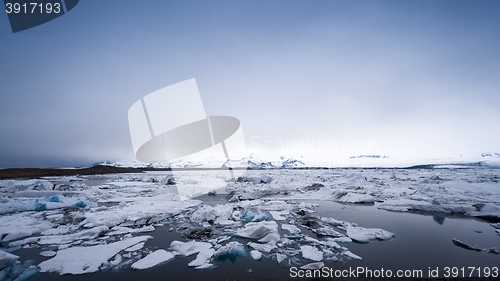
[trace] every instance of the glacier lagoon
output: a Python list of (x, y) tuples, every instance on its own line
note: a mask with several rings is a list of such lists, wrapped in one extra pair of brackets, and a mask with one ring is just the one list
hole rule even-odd
[[(40, 180), (20, 180), (2, 181), (4, 206), (8, 206), (0, 219), (10, 224), (11, 228), (2, 227), (2, 247), (11, 250), (21, 263), (31, 259), (43, 272), (36, 274), (32, 280), (86, 279), (88, 274), (78, 275), (89, 261), (81, 260), (61, 271), (57, 264), (57, 256), (72, 248), (76, 253), (83, 248), (110, 245), (136, 238), (142, 242), (119, 247), (102, 262), (91, 276), (98, 279), (135, 279), (139, 278), (181, 280), (218, 280), (229, 277), (237, 279), (260, 278), (287, 278), (291, 266), (299, 267), (314, 263), (314, 253), (328, 267), (340, 269), (361, 266), (373, 269), (424, 269), (439, 267), (498, 266), (499, 256), (485, 251), (467, 250), (452, 243), (453, 238), (486, 250), (497, 248), (499, 238), (495, 226), (475, 217), (485, 217), (493, 221), (497, 219), (494, 207), (498, 205), (498, 170), (481, 167), (474, 169), (409, 170), (405, 169), (352, 170), (348, 169), (316, 170), (268, 170), (248, 171), (248, 178), (235, 182), (228, 181), (227, 187), (214, 191), (215, 195), (205, 195), (192, 200), (180, 201), (175, 199), (175, 189), (184, 184), (199, 184), (200, 175), (217, 177), (217, 171), (187, 171), (177, 182), (176, 187), (163, 181), (169, 176), (162, 173), (47, 178)], [(205, 270), (187, 266), (198, 256), (196, 249), (193, 255), (184, 256), (172, 249), (172, 241), (187, 241), (192, 239), (210, 244), (214, 254), (207, 259)], [(164, 263), (142, 270), (132, 270), (130, 265), (160, 249), (174, 253), (175, 257)], [(243, 254), (215, 254), (233, 241), (242, 245)], [(258, 250), (263, 256), (256, 261), (249, 252)], [(54, 252), (55, 257), (44, 257), (39, 252)], [(31, 203), (46, 206), (41, 209), (32, 208)], [(256, 181), (259, 177), (273, 180)], [(366, 203), (347, 203), (354, 200)], [(263, 222), (277, 222), (266, 226)], [(359, 241), (348, 242), (353, 237)], [(293, 234), (293, 227), (300, 230)], [(17, 224), (17, 230), (11, 229)]]

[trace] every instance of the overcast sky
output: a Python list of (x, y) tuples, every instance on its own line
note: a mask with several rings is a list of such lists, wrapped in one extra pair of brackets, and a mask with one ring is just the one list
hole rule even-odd
[(51, 167), (86, 166), (99, 161), (134, 158), (128, 127), (127, 111), (133, 103), (153, 91), (190, 78), (196, 78), (207, 115), (228, 115), (240, 118), (249, 151), (264, 153), (327, 155), (342, 157), (363, 154), (379, 154), (394, 157), (444, 157), (476, 152), (500, 152), (500, 1), (257, 1), (164, 1), (82, 0), (71, 12), (46, 24), (15, 34), (11, 32), (6, 13), (0, 13), (0, 167)]

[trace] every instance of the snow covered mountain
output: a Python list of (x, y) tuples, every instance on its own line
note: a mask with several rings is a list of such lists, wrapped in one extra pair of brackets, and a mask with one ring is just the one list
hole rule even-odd
[(463, 154), (456, 157), (440, 158), (405, 159), (383, 155), (360, 155), (338, 160), (316, 161), (304, 156), (297, 157), (275, 156), (260, 156), (255, 154), (251, 154), (240, 159), (233, 159), (229, 160), (222, 158), (217, 158), (211, 157), (203, 159), (194, 159), (186, 158), (178, 159), (164, 163), (144, 163), (134, 159), (114, 161), (108, 161), (96, 163), (93, 166), (99, 165), (132, 168), (191, 168), (225, 168), (229, 167), (236, 168), (261, 169), (281, 169), (305, 167), (406, 167), (422, 165), (435, 165), (442, 166), (457, 165), (461, 166), (466, 165), (479, 165), (500, 166), (500, 153), (494, 152), (482, 152), (478, 153)]

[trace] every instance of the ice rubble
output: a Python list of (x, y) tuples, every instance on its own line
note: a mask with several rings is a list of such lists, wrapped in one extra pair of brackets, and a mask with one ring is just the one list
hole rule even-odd
[(174, 258), (174, 255), (170, 252), (166, 251), (162, 249), (159, 249), (149, 254), (145, 257), (132, 264), (131, 267), (133, 269), (145, 269), (150, 268), (159, 264), (170, 260)]

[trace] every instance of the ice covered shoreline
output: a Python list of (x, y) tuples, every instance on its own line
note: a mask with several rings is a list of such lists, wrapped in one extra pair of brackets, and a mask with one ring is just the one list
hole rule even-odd
[[(104, 269), (130, 267), (141, 270), (172, 259), (179, 255), (192, 256), (190, 266), (200, 269), (215, 267), (212, 261), (221, 257), (249, 255), (256, 259), (270, 259), (282, 264), (301, 266), (321, 262), (345, 262), (351, 259), (363, 258), (348, 250), (350, 240), (365, 243), (375, 240), (389, 240), (395, 235), (384, 229), (366, 227), (331, 217), (315, 216), (315, 204), (303, 203), (304, 200), (323, 200), (344, 203), (377, 203), (380, 209), (400, 212), (417, 211), (445, 214), (460, 214), (473, 217), (500, 218), (500, 170), (488, 167), (454, 169), (303, 169), (252, 170), (235, 182), (214, 170), (181, 171), (173, 182), (167, 171), (121, 174), (51, 177), (40, 179), (0, 181), (0, 235), (3, 251), (15, 253), (16, 249), (33, 247), (42, 249), (49, 258), (35, 267), (31, 265), (25, 268), (34, 274), (37, 270), (73, 274), (89, 273)], [(199, 200), (180, 201), (175, 189), (208, 184), (214, 180), (226, 182), (225, 186), (212, 192), (228, 196), (228, 202), (210, 207)], [(161, 225), (169, 225), (185, 239), (162, 249), (149, 249), (144, 247), (144, 242), (151, 238), (144, 234)], [(0, 271), (6, 274), (16, 265), (11, 256)], [(98, 259), (91, 254), (105, 249), (108, 254)], [(182, 244), (193, 240), (197, 243), (190, 246)], [(88, 260), (98, 260), (97, 265)]]

